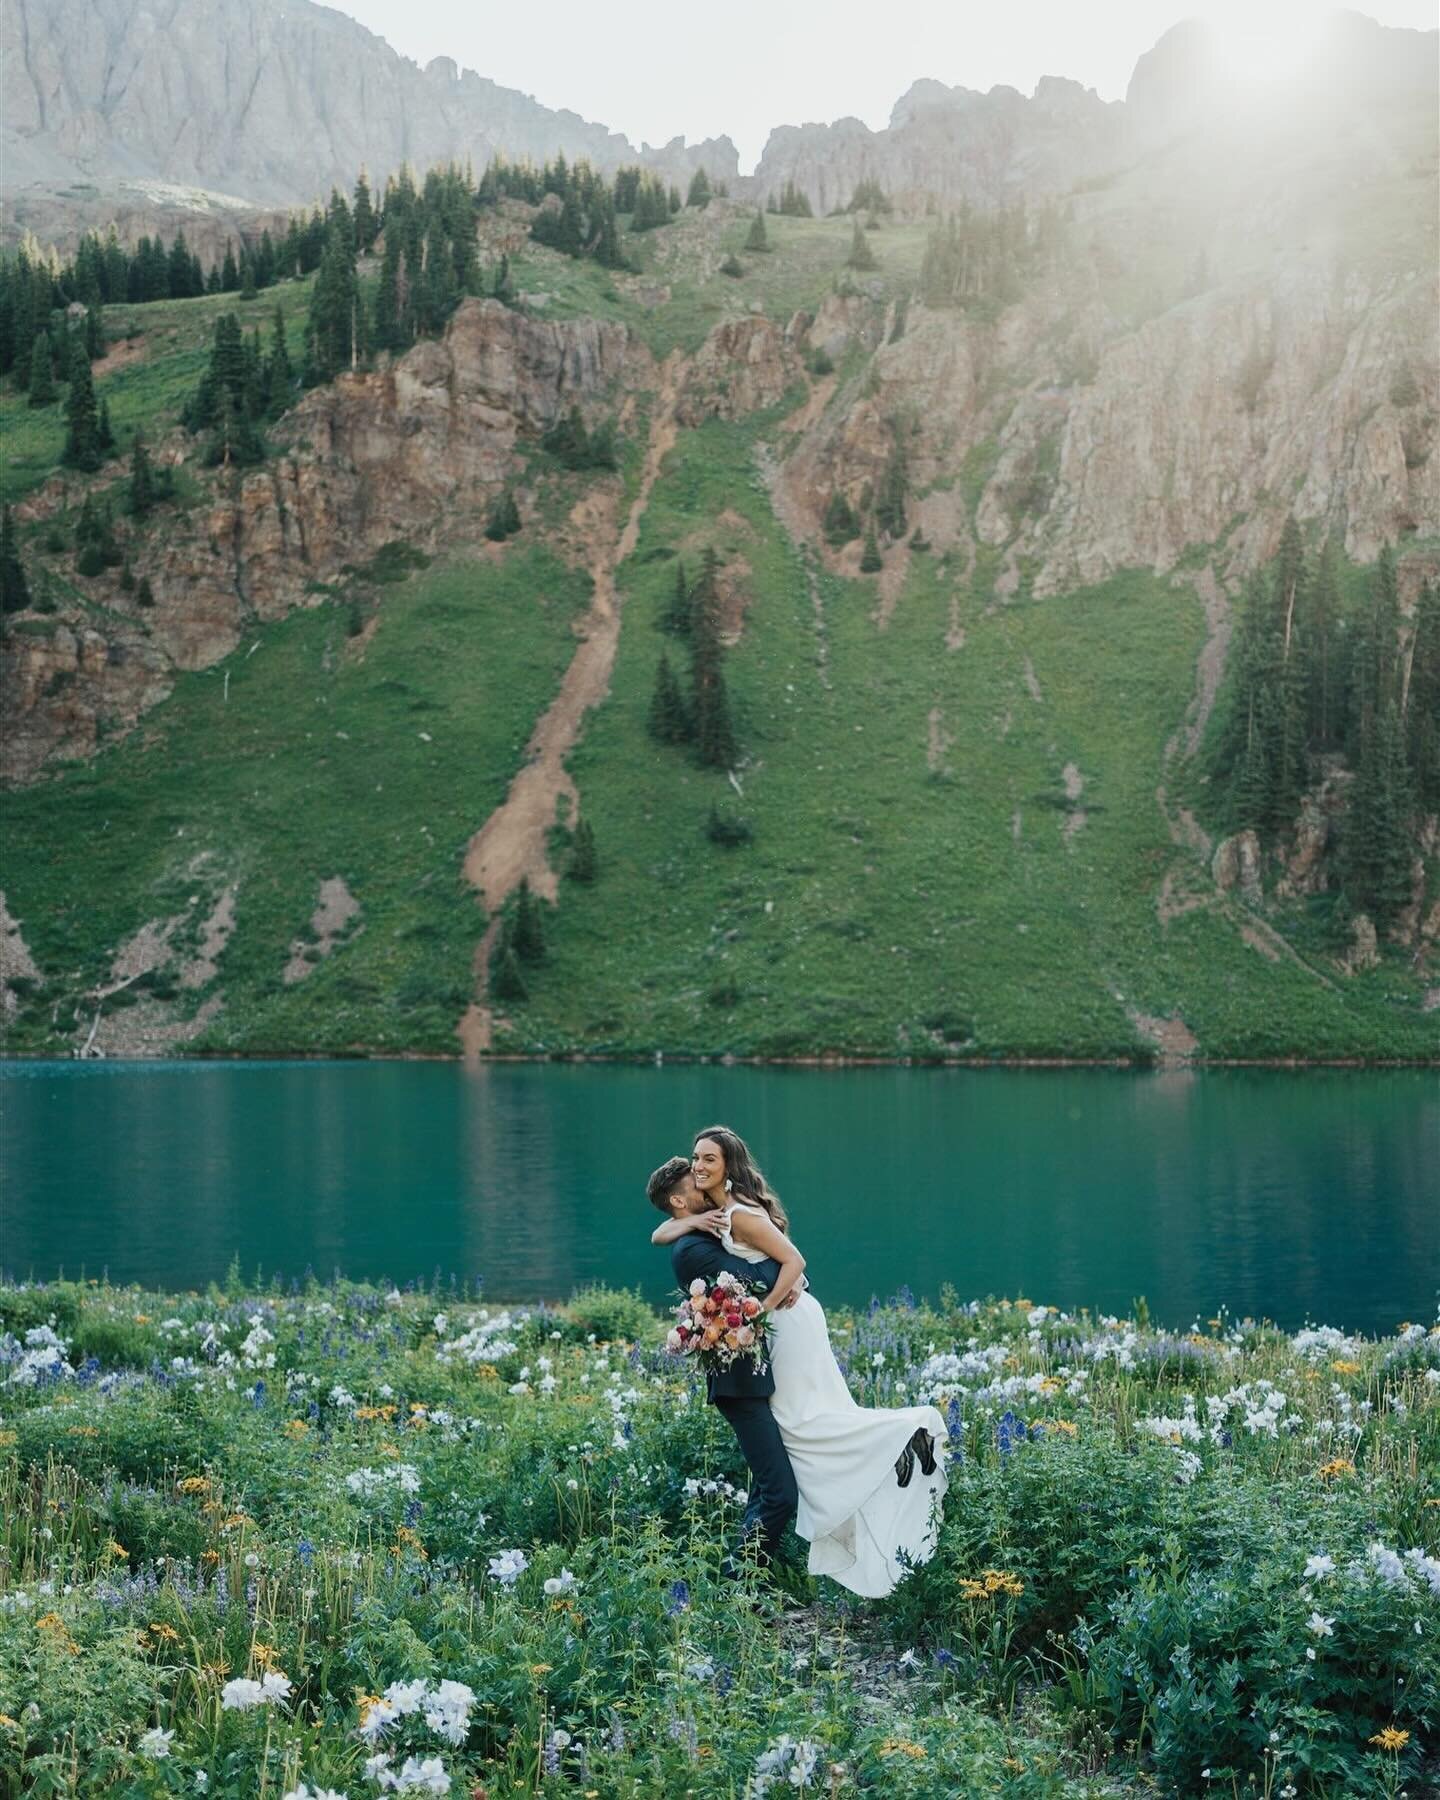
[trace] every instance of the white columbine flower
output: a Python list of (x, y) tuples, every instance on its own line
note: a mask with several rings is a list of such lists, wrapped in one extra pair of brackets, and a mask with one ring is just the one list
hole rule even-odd
[(157, 1760), (169, 1757), (171, 1741), (175, 1731), (155, 1727), (145, 1732), (140, 1739), (138, 1745), (139, 1753), (148, 1758)]
[(524, 1553), (517, 1549), (511, 1549), (489, 1559), (489, 1572), (493, 1578), (505, 1585), (512, 1585), (528, 1566), (528, 1559)]
[(237, 1678), (225, 1683), (221, 1693), (222, 1710), (248, 1710), (263, 1703), (263, 1691), (259, 1682), (246, 1678)]
[(1323, 1616), (1317, 1611), (1312, 1611), (1306, 1622), (1307, 1628), (1317, 1636), (1332, 1637), (1334, 1620)]
[(1303, 1578), (1307, 1580), (1324, 1578), (1334, 1572), (1335, 1565), (1332, 1558), (1328, 1554), (1320, 1553), (1309, 1557), (1305, 1565)]

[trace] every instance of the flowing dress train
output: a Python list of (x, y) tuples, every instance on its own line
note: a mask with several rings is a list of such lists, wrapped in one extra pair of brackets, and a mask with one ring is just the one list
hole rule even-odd
[[(823, 1308), (807, 1291), (792, 1306), (771, 1313), (770, 1354), (776, 1386), (770, 1404), (796, 1476), (799, 1495), (795, 1529), (810, 1542), (809, 1571), (828, 1576), (860, 1596), (879, 1597), (889, 1593), (905, 1573), (901, 1553), (913, 1564), (928, 1561), (935, 1549), (941, 1508), (948, 1483), (946, 1468), (947, 1431), (943, 1415), (932, 1405), (895, 1408), (863, 1408), (854, 1400), (834, 1355)], [(908, 1486), (898, 1486), (895, 1462), (920, 1427), (934, 1435), (937, 1466), (927, 1477), (917, 1459)], [(764, 1260), (761, 1252), (734, 1241), (730, 1223), (735, 1210), (761, 1211), (736, 1202), (726, 1209), (721, 1241), (730, 1253), (746, 1261)]]

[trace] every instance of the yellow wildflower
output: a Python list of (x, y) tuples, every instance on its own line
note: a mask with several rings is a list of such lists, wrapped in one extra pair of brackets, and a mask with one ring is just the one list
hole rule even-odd
[(177, 1488), (180, 1493), (190, 1495), (209, 1494), (212, 1485), (208, 1477), (196, 1475), (183, 1478), (177, 1483)]
[(1362, 1365), (1357, 1361), (1342, 1359), (1332, 1361), (1331, 1368), (1337, 1373), (1344, 1375), (1353, 1375), (1360, 1372)]
[(180, 1633), (168, 1624), (161, 1622), (152, 1622), (147, 1629), (159, 1640), (180, 1642)]
[(227, 1531), (236, 1528), (242, 1528), (255, 1522), (241, 1510), (228, 1515), (221, 1521), (220, 1530)]
[(1078, 1435), (1078, 1427), (1074, 1422), (1064, 1419), (1054, 1419), (1048, 1422), (1050, 1428), (1071, 1437)]
[(310, 1430), (309, 1423), (305, 1420), (297, 1418), (289, 1421), (284, 1429), (289, 1433), (297, 1438), (306, 1434)]
[(1024, 1762), (1012, 1757), (1008, 1756), (1002, 1759), (1002, 1766), (1011, 1771), (1016, 1772), (1023, 1772), (1026, 1767)]
[(1065, 1384), (1063, 1379), (1054, 1375), (1048, 1375), (1041, 1380), (1040, 1391), (1044, 1393), (1054, 1393), (1064, 1388)]
[(481, 1363), (478, 1367), (478, 1374), (482, 1380), (498, 1380), (498, 1370), (496, 1366), (490, 1363)]
[(67, 1428), (67, 1435), (93, 1437), (100, 1435), (97, 1427), (91, 1426), (74, 1426)]
[(12, 1718), (7, 1714), (0, 1712), (0, 1726), (18, 1729), (17, 1721)]
[(110, 1557), (128, 1557), (128, 1550), (113, 1539), (106, 1542), (104, 1549), (104, 1554)]
[(1409, 1730), (1388, 1726), (1370, 1738), (1369, 1742), (1384, 1750), (1398, 1752), (1409, 1742)]
[(529, 1671), (531, 1675), (538, 1677), (553, 1671), (553, 1665), (544, 1662), (530, 1665)]
[(18, 1434), (12, 1430), (0, 1431), (0, 1448), (7, 1448), (13, 1446), (18, 1440)]
[(274, 1667), (279, 1660), (279, 1652), (273, 1647), (258, 1640), (252, 1644), (251, 1653), (255, 1661), (263, 1668), (268, 1670)]
[(1355, 1471), (1355, 1465), (1351, 1460), (1344, 1458), (1335, 1458), (1321, 1466), (1318, 1472), (1321, 1479), (1325, 1480), (1354, 1475)]
[(144, 1313), (135, 1313), (133, 1317), (134, 1322), (138, 1324), (145, 1324), (149, 1323), (151, 1319), (151, 1315)]
[(878, 1750), (881, 1756), (902, 1755), (915, 1760), (922, 1760), (928, 1755), (924, 1746), (902, 1737), (890, 1737), (883, 1740)]

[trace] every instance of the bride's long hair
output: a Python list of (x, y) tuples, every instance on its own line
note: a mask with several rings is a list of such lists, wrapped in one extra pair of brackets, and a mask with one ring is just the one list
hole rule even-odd
[(719, 1146), (724, 1157), (725, 1171), (734, 1199), (749, 1201), (761, 1207), (780, 1231), (788, 1235), (789, 1219), (777, 1194), (770, 1189), (763, 1174), (743, 1139), (731, 1129), (722, 1125), (714, 1125), (696, 1133), (691, 1146), (707, 1138)]

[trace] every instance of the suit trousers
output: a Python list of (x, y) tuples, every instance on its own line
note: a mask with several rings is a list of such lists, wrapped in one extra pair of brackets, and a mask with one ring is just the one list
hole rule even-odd
[(784, 1530), (796, 1512), (798, 1500), (797, 1482), (768, 1397), (716, 1395), (712, 1402), (730, 1422), (752, 1474), (750, 1496), (743, 1522), (743, 1540), (752, 1540), (762, 1564), (776, 1555)]

